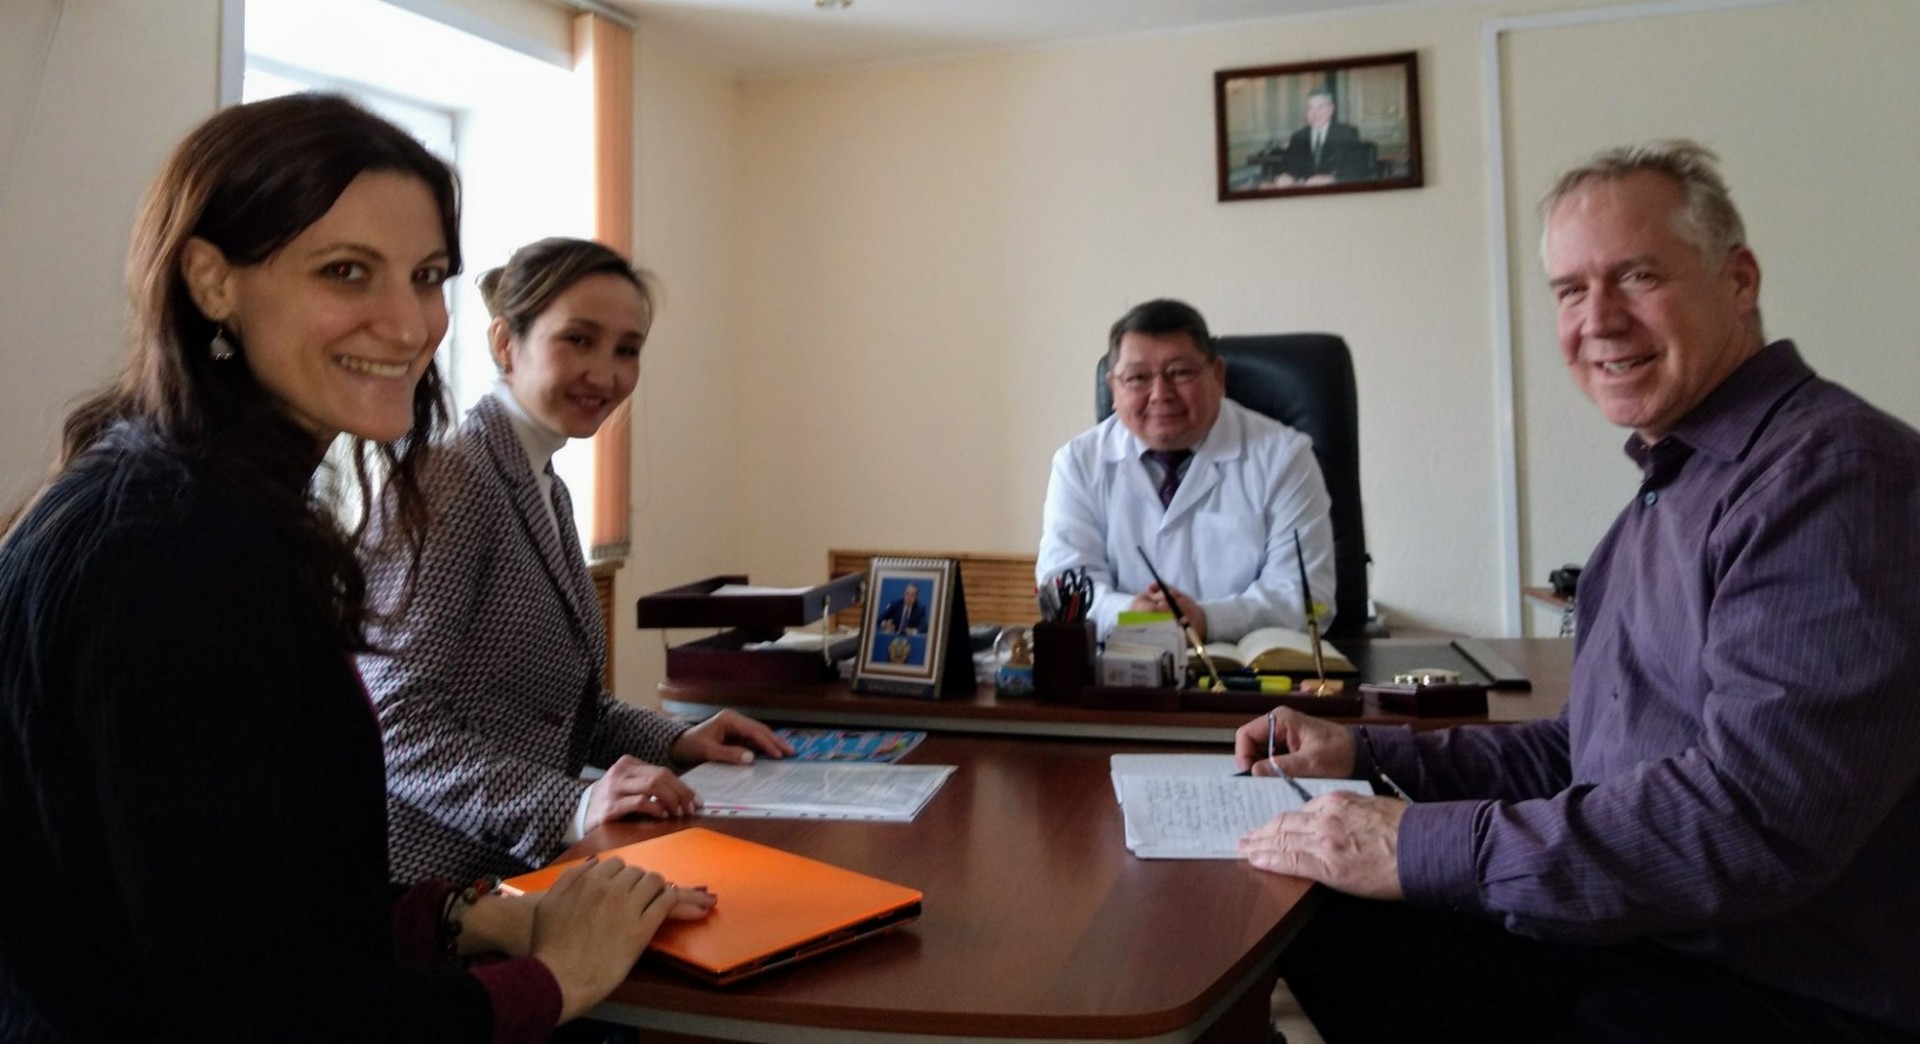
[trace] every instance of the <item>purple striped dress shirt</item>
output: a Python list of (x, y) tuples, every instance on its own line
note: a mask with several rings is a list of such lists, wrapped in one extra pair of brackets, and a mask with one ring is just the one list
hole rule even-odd
[(1578, 643), (1569, 704), (1560, 719), (1501, 727), (1465, 727), (1419, 736), (1405, 730), (1370, 730), (1382, 767), (1421, 799), (1403, 818), (1397, 863), (1408, 901), (1483, 913), (1526, 937), (1597, 943), (1645, 935), (1751, 978), (1901, 1027), (1920, 1032), (1920, 587), (1920, 434), (1811, 372), (1790, 342), (1775, 342), (1750, 359), (1653, 448), (1627, 443), (1645, 481), (1594, 552), (1580, 578)]

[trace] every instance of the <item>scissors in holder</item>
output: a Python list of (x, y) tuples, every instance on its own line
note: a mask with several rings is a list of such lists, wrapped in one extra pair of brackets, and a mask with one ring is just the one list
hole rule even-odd
[(1092, 580), (1085, 569), (1076, 567), (1065, 571), (1056, 578), (1055, 583), (1062, 609), (1060, 618), (1067, 622), (1078, 622), (1087, 618), (1091, 608)]

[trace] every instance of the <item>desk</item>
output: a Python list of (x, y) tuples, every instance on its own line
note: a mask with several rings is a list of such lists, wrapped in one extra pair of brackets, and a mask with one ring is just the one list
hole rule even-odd
[[(920, 889), (925, 893), (923, 917), (903, 930), (725, 989), (707, 987), (644, 963), (592, 1016), (668, 1034), (765, 1041), (1003, 1038), (1265, 1041), (1275, 958), (1319, 899), (1304, 880), (1263, 873), (1237, 861), (1141, 861), (1129, 854), (1109, 773), (1109, 754), (1141, 745), (1078, 740), (932, 734), (908, 759), (910, 763), (957, 765), (958, 770), (912, 824), (697, 818), (698, 824)], [(572, 851), (573, 856), (641, 840), (681, 827), (624, 822), (598, 829)]]
[[(1167, 712), (1084, 708), (1076, 704), (1038, 702), (1030, 698), (1001, 699), (986, 685), (967, 696), (934, 701), (852, 693), (845, 683), (779, 687), (706, 683), (679, 683), (669, 680), (660, 687), (666, 711), (701, 718), (728, 707), (755, 718), (785, 724), (921, 729), (933, 732), (965, 732), (1198, 743), (1230, 743), (1235, 729), (1255, 715), (1245, 712)], [(1567, 699), (1574, 644), (1569, 638), (1484, 639), (1490, 647), (1532, 681), (1532, 692), (1490, 692), (1486, 718), (1419, 718), (1368, 711), (1358, 720), (1371, 724), (1408, 724), (1424, 729), (1464, 724), (1531, 720), (1556, 716)], [(1392, 649), (1416, 645), (1398, 638), (1372, 643)]]

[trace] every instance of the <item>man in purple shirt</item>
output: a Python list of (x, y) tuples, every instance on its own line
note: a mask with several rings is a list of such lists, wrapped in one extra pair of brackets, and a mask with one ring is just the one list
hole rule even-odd
[[(1281, 766), (1298, 775), (1371, 778), (1384, 771), (1419, 803), (1335, 793), (1253, 831), (1241, 845), (1255, 867), (1315, 879), (1337, 891), (1282, 957), (1282, 975), (1329, 1040), (1920, 1040), (1920, 434), (1811, 372), (1790, 341), (1765, 343), (1758, 304), (1760, 269), (1710, 153), (1684, 141), (1607, 152), (1562, 177), (1543, 203), (1545, 268), (1558, 303), (1558, 338), (1571, 375), (1611, 422), (1634, 429), (1625, 449), (1645, 478), (1580, 575), (1578, 640), (1569, 705), (1557, 720), (1432, 732), (1344, 727), (1280, 711)], [(1241, 765), (1268, 772), (1266, 718), (1242, 727), (1235, 743)]]

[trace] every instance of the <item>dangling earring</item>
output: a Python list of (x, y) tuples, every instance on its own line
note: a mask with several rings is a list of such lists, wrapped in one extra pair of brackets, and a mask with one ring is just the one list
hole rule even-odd
[(228, 338), (224, 326), (217, 326), (215, 334), (209, 344), (209, 353), (214, 361), (224, 361), (231, 360), (236, 354), (235, 347)]

